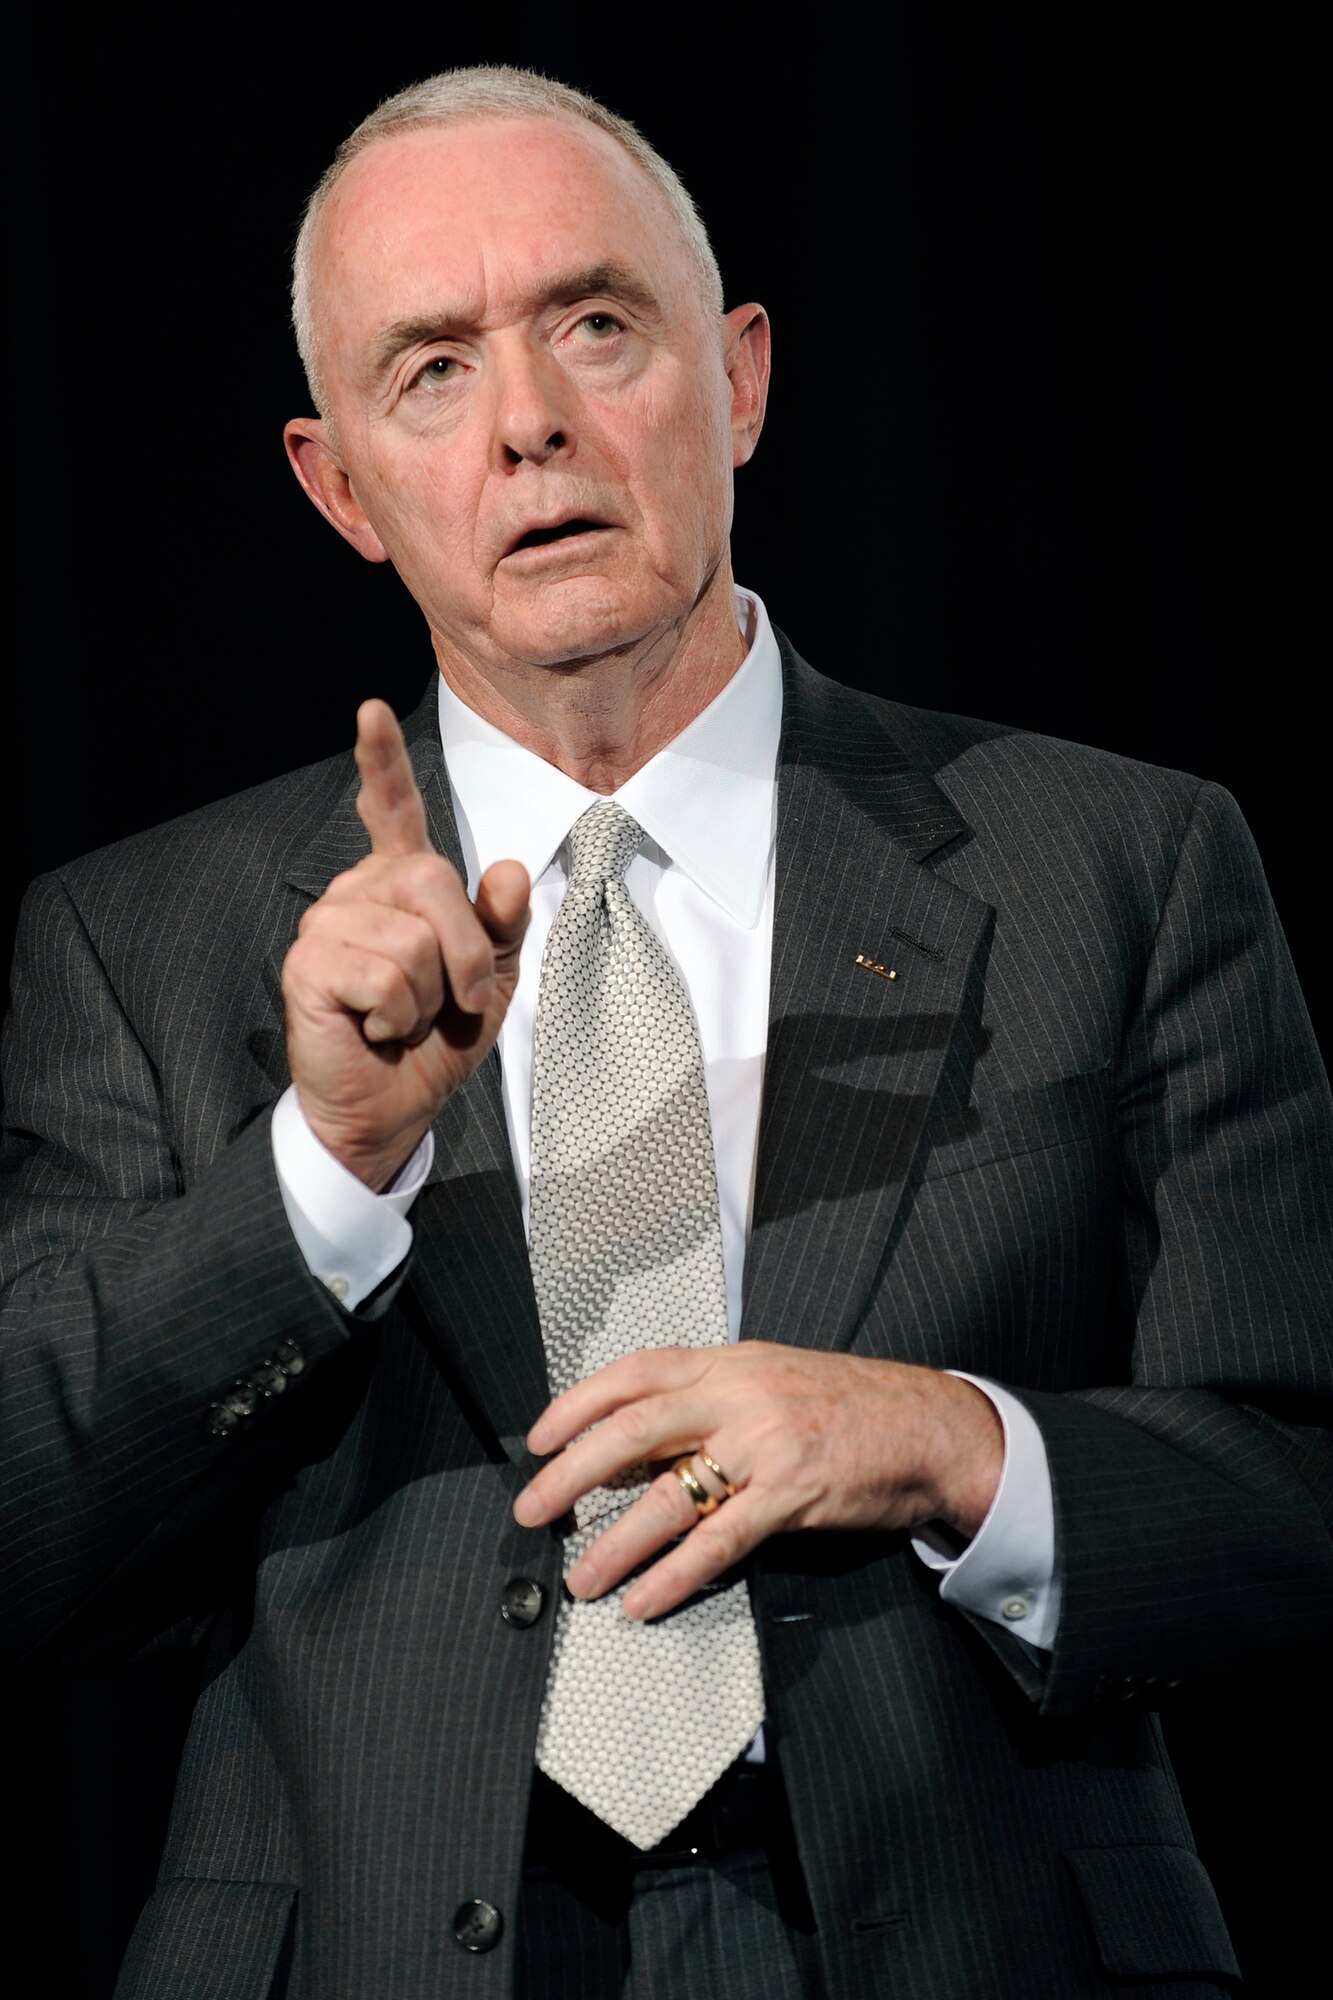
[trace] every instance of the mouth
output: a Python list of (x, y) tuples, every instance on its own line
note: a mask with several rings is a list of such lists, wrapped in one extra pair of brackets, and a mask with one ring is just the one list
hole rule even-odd
[(548, 526), (534, 527), (528, 530), (512, 543), (506, 554), (512, 555), (528, 549), (540, 548), (603, 530), (610, 524), (587, 517), (577, 516)]

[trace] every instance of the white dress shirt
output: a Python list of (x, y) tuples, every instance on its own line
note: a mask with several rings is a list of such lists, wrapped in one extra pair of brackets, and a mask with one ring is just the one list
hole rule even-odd
[[(707, 708), (613, 794), (648, 836), (626, 871), (625, 886), (679, 971), (697, 1019), (714, 1140), (730, 1339), (739, 1336), (744, 1259), (750, 1224), (767, 1033), (776, 846), (777, 763), (782, 701), (780, 658), (764, 606), (752, 593), (737, 590), (737, 617), (749, 647), (743, 665)], [(440, 731), (471, 896), (486, 868), (502, 857), (522, 861), (533, 883), (531, 921), (522, 946), (519, 981), (498, 1040), (505, 1115), (526, 1227), (528, 1210), (533, 1039), (540, 968), (546, 937), (567, 883), (566, 839), (572, 824), (603, 795), (589, 790), (479, 717), (439, 679)], [(962, 1551), (947, 1533), (924, 1528), (912, 1541), (919, 1557), (940, 1575), (942, 1596), (998, 1623), (1038, 1649), (1052, 1646), (1058, 1614), (1053, 1508), (1045, 1447), (1027, 1408), (994, 1383), (967, 1376), (993, 1401), (1005, 1432), (1005, 1458), (998, 1490), (982, 1526)], [(431, 1168), (434, 1135), (428, 1134), (388, 1193), (376, 1195), (338, 1162), (309, 1131), (293, 1087), (280, 1099), (272, 1121), (274, 1157), (288, 1221), (309, 1266), (351, 1311), (401, 1263), (412, 1243), (409, 1211)]]

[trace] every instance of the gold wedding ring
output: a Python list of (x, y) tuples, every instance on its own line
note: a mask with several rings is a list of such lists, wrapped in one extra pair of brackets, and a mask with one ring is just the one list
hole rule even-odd
[(700, 1447), (694, 1456), (701, 1460), (725, 1490), (726, 1497), (733, 1497), (737, 1489), (735, 1485), (728, 1477), (718, 1463), (711, 1457), (707, 1451)]
[(694, 1505), (698, 1516), (702, 1518), (712, 1513), (722, 1504), (699, 1480), (692, 1469), (693, 1454), (687, 1454), (675, 1462), (671, 1470)]

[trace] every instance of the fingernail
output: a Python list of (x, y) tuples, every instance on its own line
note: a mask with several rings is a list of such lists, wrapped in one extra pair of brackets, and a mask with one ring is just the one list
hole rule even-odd
[(589, 1599), (598, 1595), (601, 1587), (595, 1571), (583, 1559), (571, 1568), (565, 1579), (566, 1586), (575, 1597)]
[(492, 997), (494, 982), (492, 977), (488, 975), (474, 983), (468, 990), (465, 1003), (471, 1008), (479, 1011), (487, 1005)]
[(514, 1503), (513, 1512), (517, 1521), (523, 1526), (535, 1526), (540, 1524), (543, 1518), (543, 1510), (539, 1500), (526, 1489)]
[(646, 1620), (652, 1613), (652, 1596), (645, 1586), (636, 1584), (626, 1595), (622, 1603), (622, 1610), (625, 1615), (636, 1620)]

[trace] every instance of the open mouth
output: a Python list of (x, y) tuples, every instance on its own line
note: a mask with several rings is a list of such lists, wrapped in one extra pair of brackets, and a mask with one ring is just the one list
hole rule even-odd
[(517, 540), (510, 552), (515, 553), (527, 548), (540, 547), (586, 533), (594, 532), (603, 527), (603, 523), (582, 517), (577, 517), (550, 527), (531, 529)]

